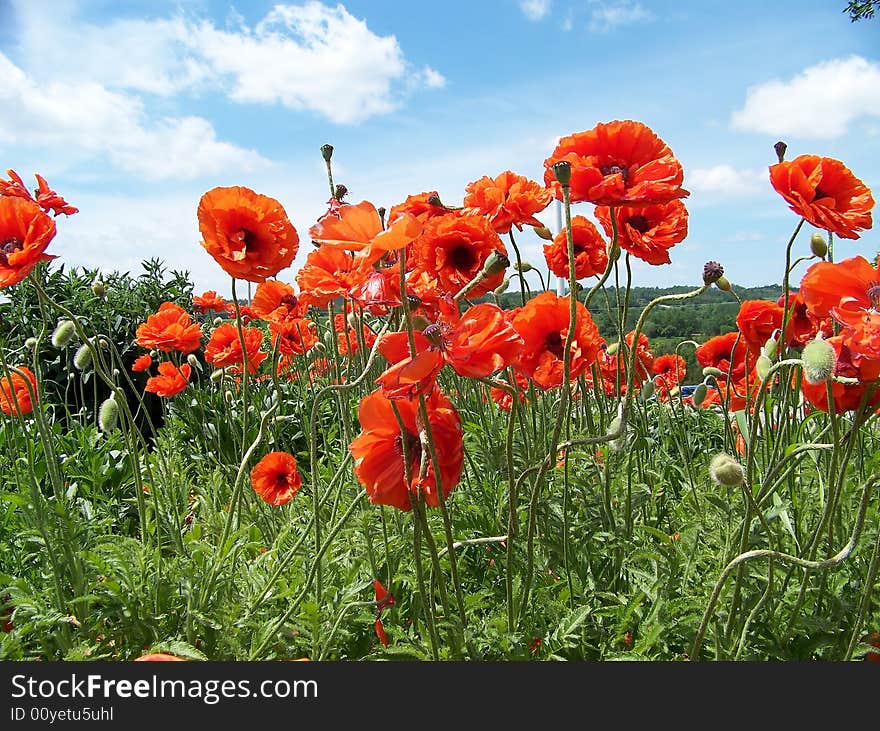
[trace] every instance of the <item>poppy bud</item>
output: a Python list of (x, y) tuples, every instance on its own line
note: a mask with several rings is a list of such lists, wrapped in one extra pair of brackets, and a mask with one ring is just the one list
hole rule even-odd
[(784, 162), (784, 158), (787, 148), (786, 142), (779, 141), (774, 144), (774, 149), (777, 155), (778, 161), (780, 163)]
[(772, 366), (772, 361), (767, 356), (762, 353), (758, 358), (755, 365), (755, 370), (759, 378), (763, 381), (766, 379)]
[(836, 359), (836, 355), (832, 346), (819, 335), (813, 340), (806, 344), (802, 352), (803, 372), (805, 380), (809, 383), (814, 385), (825, 382), (833, 375)]
[(744, 474), (742, 466), (732, 457), (725, 453), (719, 453), (713, 457), (710, 463), (709, 472), (712, 479), (719, 485), (732, 486), (737, 486), (742, 484), (744, 480)]
[(106, 294), (106, 290), (105, 285), (101, 279), (96, 278), (91, 285), (91, 289), (95, 295), (103, 299)]
[(707, 366), (702, 369), (702, 373), (704, 377), (713, 376), (717, 378), (725, 376), (725, 375), (719, 368), (711, 366)]
[(224, 398), (227, 404), (231, 404), (234, 398), (233, 393), (228, 390), (224, 392)]
[(341, 184), (338, 184), (335, 186), (334, 197), (337, 201), (342, 201), (343, 198), (348, 194), (348, 190), (346, 186)]
[(640, 392), (640, 397), (643, 403), (652, 397), (655, 391), (655, 385), (654, 381), (649, 379), (643, 383)]
[(438, 207), (444, 207), (438, 195), (434, 194), (427, 198), (427, 204)]
[(187, 362), (192, 368), (196, 368), (200, 367), (198, 359), (194, 354), (189, 354), (187, 357)]
[(210, 378), (213, 382), (217, 382), (223, 379), (224, 373), (224, 369), (220, 368), (216, 369), (211, 373)]
[(27, 349), (33, 349), (37, 346), (37, 341), (35, 337), (30, 337), (26, 339), (24, 344)]
[(215, 317), (212, 323), (214, 327), (218, 327), (223, 323), (223, 319), (220, 317)]
[(313, 349), (314, 350), (319, 353), (324, 353), (327, 349), (327, 345), (323, 342), (319, 341), (314, 344)]
[(333, 145), (327, 144), (323, 144), (320, 149), (322, 156), (325, 162), (329, 163), (332, 157), (334, 149)]
[(536, 227), (538, 226), (533, 226), (534, 231), (541, 239), (549, 241), (553, 240), (553, 236), (550, 230), (546, 226)]
[(612, 261), (616, 261), (620, 258), (621, 252), (621, 248), (618, 244), (614, 244), (610, 249), (608, 253), (608, 258)]
[(98, 420), (100, 429), (105, 433), (110, 433), (116, 428), (118, 420), (119, 409), (118, 405), (113, 396), (111, 396), (102, 403), (99, 412), (99, 416)]
[(69, 320), (60, 320), (57, 324), (55, 329), (52, 334), (51, 338), (51, 342), (54, 347), (60, 349), (66, 347), (71, 341), (75, 334), (75, 327), (73, 322)]
[(726, 292), (731, 292), (731, 286), (729, 282), (726, 277), (722, 276), (715, 281), (715, 286), (719, 289)]
[(506, 255), (499, 251), (493, 251), (487, 258), (484, 264), (482, 274), (486, 277), (490, 277), (499, 273), (503, 272), (506, 268), (510, 266), (510, 260)]
[(761, 353), (771, 360), (775, 358), (777, 353), (778, 344), (774, 333), (765, 343), (761, 350)]
[(816, 232), (811, 235), (810, 244), (811, 252), (816, 256), (824, 259), (827, 253), (828, 249), (826, 240), (820, 232)]
[(692, 402), (695, 408), (701, 408), (702, 404), (706, 397), (708, 389), (705, 383), (700, 383), (693, 392), (692, 397)]
[(571, 176), (571, 164), (566, 161), (562, 160), (555, 163), (552, 167), (555, 176), (558, 182), (564, 187), (569, 187)]
[(674, 398), (680, 395), (681, 391), (680, 387), (676, 385), (671, 389), (669, 391), (669, 396)]
[(76, 352), (73, 361), (75, 367), (81, 371), (86, 369), (92, 364), (92, 355), (90, 343), (84, 343)]
[(381, 206), (377, 208), (377, 213), (379, 214), (380, 220), (384, 227), (384, 225), (385, 217), (387, 212), (385, 207)]
[(516, 264), (514, 264), (514, 268), (521, 273), (525, 273), (533, 270), (534, 268), (530, 263), (526, 262), (519, 262)]
[(499, 296), (505, 292), (509, 288), (510, 282), (510, 278), (505, 278), (499, 286), (494, 290), (494, 295)]
[(349, 327), (354, 330), (358, 330), (358, 322), (356, 314), (354, 312), (350, 312), (347, 316), (346, 320)]
[[(615, 434), (621, 430), (622, 420), (621, 416), (616, 416), (610, 423), (605, 436), (610, 436)], [(609, 442), (609, 446), (615, 451), (620, 451), (624, 448), (626, 439), (625, 431), (620, 435)]]
[(709, 261), (705, 263), (703, 271), (703, 280), (706, 285), (710, 285), (717, 282), (723, 276), (724, 272), (723, 266), (718, 262), (714, 261)]
[(606, 351), (607, 355), (613, 355), (617, 353), (620, 347), (620, 342), (615, 342), (607, 346)]

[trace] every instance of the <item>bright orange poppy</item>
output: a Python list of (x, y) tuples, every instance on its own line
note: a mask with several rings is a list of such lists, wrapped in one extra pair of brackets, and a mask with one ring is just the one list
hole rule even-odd
[(305, 318), (286, 318), (282, 319), (274, 319), (269, 323), (269, 327), (272, 343), (283, 355), (290, 356), (303, 354), (308, 351), (318, 342), (315, 323)]
[(322, 216), (309, 232), (312, 239), (323, 245), (339, 247), (346, 250), (356, 252), (369, 248), (371, 252), (380, 256), (386, 252), (405, 248), (421, 231), (423, 224), (410, 214), (401, 214), (383, 230), (381, 219), (375, 206), (367, 200), (355, 205), (344, 204)]
[(534, 181), (510, 171), (501, 172), (495, 179), (485, 176), (467, 185), (463, 203), (464, 213), (486, 216), (498, 234), (507, 234), (514, 225), (520, 232), (524, 224), (541, 227), (543, 223), (533, 215), (544, 210), (552, 200), (552, 193), (545, 187)]
[(250, 477), (254, 491), (267, 503), (274, 506), (283, 506), (293, 498), (302, 484), (302, 477), (297, 468), (297, 462), (294, 456), (286, 452), (280, 451), (275, 451), (266, 454), (252, 469)]
[[(512, 324), (524, 339), (524, 346), (518, 357), (516, 366), (525, 375), (529, 377), (541, 388), (545, 390), (562, 385), (564, 348), (569, 326), (569, 297), (558, 298), (554, 292), (543, 292), (527, 302), (512, 319)], [(579, 301), (576, 305), (575, 333), (571, 344), (571, 360), (570, 375), (575, 379), (596, 360), (601, 348), (601, 340), (597, 327), (588, 312)]]
[(307, 310), (307, 304), (301, 298), (297, 296), (293, 287), (276, 279), (269, 279), (259, 284), (252, 298), (250, 307), (252, 315), (256, 318), (268, 321), (293, 317), (304, 317)]
[[(834, 334), (832, 322), (830, 317), (819, 319), (814, 317), (809, 311), (801, 292), (790, 292), (788, 301), (789, 315), (786, 341), (789, 346), (796, 347), (801, 347), (821, 333), (826, 340)], [(782, 308), (785, 304), (785, 296), (780, 296), (775, 303)]]
[[(480, 216), (463, 215), (438, 217), (429, 220), (415, 244), (414, 254), (416, 274), (423, 273), (444, 293), (455, 295), (480, 273), (488, 257), (496, 251), (506, 255), (507, 250), (503, 242), (486, 219)], [(488, 277), (468, 294), (475, 298), (496, 288), (504, 278), (505, 272), (501, 271)]]
[(324, 244), (309, 254), (304, 265), (297, 274), (297, 283), (302, 293), (302, 299), (306, 304), (325, 309), (333, 299), (347, 296), (349, 291), (364, 283), (369, 273), (373, 271), (369, 261), (363, 257), (357, 257), (340, 247)]
[[(605, 384), (605, 394), (610, 395), (618, 393), (618, 371), (619, 375), (619, 393), (624, 393), (627, 378), (626, 369), (629, 362), (629, 356), (622, 357), (621, 350), (610, 354), (607, 349), (601, 348), (597, 361)], [(644, 333), (640, 333), (636, 347), (634, 383), (638, 386), (652, 373), (654, 359), (649, 340)], [(630, 331), (623, 340), (628, 348), (632, 348), (633, 343), (634, 331)]]
[(745, 377), (747, 346), (737, 332), (731, 332), (711, 338), (696, 348), (695, 355), (702, 368), (711, 367), (719, 369), (724, 375), (724, 379), (731, 368), (731, 362), (733, 362), (731, 377), (735, 382)]
[(679, 384), (684, 380), (687, 370), (687, 365), (686, 361), (682, 356), (674, 354), (663, 354), (655, 358), (653, 363), (652, 370), (653, 374), (658, 377), (663, 387), (670, 389)]
[(373, 270), (366, 272), (363, 281), (356, 284), (349, 290), (348, 295), (356, 303), (374, 315), (386, 315), (390, 307), (396, 307), (401, 306), (399, 270), (397, 266), (374, 266)]
[(544, 183), (554, 190), (557, 199), (562, 200), (561, 187), (557, 181), (553, 169), (554, 163), (565, 160), (571, 164), (570, 196), (572, 202), (588, 202), (609, 206), (663, 203), (690, 195), (681, 188), (683, 180), (683, 168), (670, 149), (650, 128), (639, 122), (625, 120), (598, 124), (593, 129), (563, 137), (545, 163)]
[(388, 222), (394, 222), (404, 214), (411, 214), (424, 224), (428, 219), (449, 214), (453, 212), (441, 204), (437, 191), (429, 191), (418, 194), (408, 196), (404, 202), (392, 207), (388, 213)]
[(31, 414), (33, 408), (33, 401), (27, 383), (29, 382), (36, 398), (37, 392), (36, 377), (30, 369), (22, 365), (17, 368), (24, 374), (25, 378), (15, 372), (11, 372), (4, 377), (0, 377), (0, 409), (4, 414), (12, 416)]
[(6, 171), (10, 178), (9, 182), (0, 177), (0, 196), (9, 196), (22, 198), (35, 201), (47, 214), (51, 210), (56, 217), (61, 214), (69, 216), (78, 212), (77, 208), (68, 204), (60, 195), (50, 188), (46, 180), (40, 174), (34, 174), (38, 184), (34, 197), (29, 191), (21, 178), (15, 171), (10, 169)]
[[(575, 255), (575, 275), (578, 280), (603, 274), (608, 264), (607, 244), (594, 224), (588, 218), (578, 215), (572, 218), (572, 236)], [(543, 245), (544, 256), (549, 269), (557, 276), (567, 280), (569, 276), (569, 267), (566, 230), (562, 229), (555, 237), (551, 243)]]
[[(442, 485), (444, 497), (448, 496), (460, 480), (463, 463), (462, 427), (459, 415), (447, 397), (437, 388), (426, 399), (428, 418), (439, 464), (435, 465), (428, 454), (425, 479), (419, 479), (420, 465), (422, 460), (421, 423), (418, 413), (419, 401), (399, 400), (395, 402), (405, 429), (403, 435), (392, 408), (392, 403), (378, 389), (362, 399), (357, 413), (363, 431), (350, 444), (350, 450), (355, 461), (355, 474), (364, 486), (371, 503), (394, 506), (403, 511), (411, 510), (410, 495), (423, 494), (428, 506), (438, 507), (437, 480), (438, 472)], [(411, 480), (407, 485), (404, 470), (404, 453), (411, 468)]]
[(759, 355), (766, 342), (782, 325), (783, 309), (774, 302), (766, 300), (749, 300), (742, 302), (736, 320), (737, 326), (742, 334), (742, 339), (755, 356)]
[[(629, 206), (622, 206), (615, 209), (615, 216), (618, 233), (617, 242), (621, 248), (639, 259), (653, 265), (671, 264), (669, 249), (686, 238), (688, 231), (688, 214), (684, 203), (678, 200), (665, 203), (637, 207)], [(610, 207), (600, 206), (595, 209), (595, 214), (609, 237), (613, 235)]]
[(203, 238), (202, 245), (230, 276), (253, 282), (262, 282), (290, 265), (298, 251), (299, 237), (281, 204), (275, 199), (241, 186), (215, 188), (203, 194), (198, 207), (199, 228)]
[(209, 290), (204, 292), (201, 296), (193, 296), (192, 300), (193, 305), (200, 314), (206, 314), (211, 311), (227, 313), (232, 303), (227, 302), (223, 297), (219, 296), (217, 292), (213, 290)]
[(139, 346), (149, 349), (155, 348), (165, 352), (178, 351), (185, 354), (191, 353), (200, 347), (202, 332), (198, 323), (193, 323), (191, 316), (181, 307), (171, 302), (163, 302), (157, 312), (149, 316), (145, 322), (138, 326), (136, 333), (136, 342)]
[(828, 230), (843, 238), (856, 239), (861, 231), (872, 227), (871, 210), (874, 204), (870, 189), (841, 162), (835, 159), (811, 155), (801, 155), (795, 159), (770, 166), (770, 181), (774, 188), (788, 203), (791, 209), (816, 227)]
[[(230, 323), (223, 323), (213, 331), (205, 348), (205, 360), (218, 368), (232, 365), (242, 364), (243, 354), (237, 327)], [(263, 340), (263, 332), (255, 327), (242, 329), (247, 350), (248, 373), (256, 373), (260, 365), (267, 356), (266, 352), (260, 350)]]
[(45, 250), (56, 233), (55, 222), (34, 202), (28, 199), (18, 197), (2, 196), (0, 200), (0, 288), (20, 283), (34, 268), (39, 262), (54, 259), (53, 255), (45, 254)]
[[(854, 410), (858, 408), (870, 384), (880, 378), (880, 360), (864, 358), (850, 349), (844, 335), (837, 335), (826, 340), (833, 348), (836, 356), (833, 375), (857, 379), (862, 383), (856, 384), (846, 384), (831, 380), (831, 391), (836, 413)], [(828, 412), (827, 384), (823, 382), (812, 384), (805, 377), (802, 381), (802, 391), (807, 401), (821, 411)], [(873, 408), (880, 402), (880, 389), (875, 389), (867, 404)]]
[(169, 361), (163, 361), (158, 366), (159, 375), (148, 378), (145, 390), (162, 397), (172, 397), (185, 389), (191, 376), (191, 367), (187, 364), (182, 364), (179, 369), (175, 364)]
[(136, 359), (131, 366), (131, 370), (134, 372), (143, 372), (149, 370), (152, 364), (152, 357), (148, 354), (144, 354)]

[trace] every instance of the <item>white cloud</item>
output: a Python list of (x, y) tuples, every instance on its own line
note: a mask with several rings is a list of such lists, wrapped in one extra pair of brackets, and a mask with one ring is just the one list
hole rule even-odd
[(774, 80), (748, 88), (744, 106), (732, 114), (731, 123), (734, 128), (776, 136), (787, 136), (807, 138), (833, 138), (843, 136), (852, 120), (863, 116), (880, 117), (880, 64), (858, 56), (831, 60), (807, 68), (789, 81)]
[(651, 21), (655, 16), (638, 2), (631, 2), (631, 0), (591, 0), (592, 10), (591, 8), (589, 29), (593, 32), (603, 33), (611, 31), (620, 26)]
[(224, 28), (209, 20), (180, 15), (169, 19), (114, 20), (100, 26), (79, 21), (72, 6), (21, 3), (21, 46), (28, 71), (39, 78), (89, 79), (106, 87), (170, 97), (183, 91), (218, 91), (240, 104), (280, 104), (290, 109), (312, 111), (337, 124), (353, 124), (397, 109), (404, 93), (420, 87), (440, 88), (445, 81), (441, 73), (429, 67), (419, 70), (407, 61), (395, 35), (380, 36), (369, 29), (365, 20), (352, 16), (341, 3), (334, 7), (312, 0), (299, 5), (277, 4), (251, 28), (238, 14), (231, 13)]
[(741, 196), (750, 194), (760, 191), (763, 184), (768, 184), (768, 172), (764, 170), (738, 169), (728, 164), (719, 164), (711, 167), (694, 169), (688, 172), (685, 179), (685, 187), (693, 193), (714, 195), (721, 194), (728, 196)]
[(551, 0), (520, 0), (519, 4), (520, 8), (527, 18), (533, 21), (537, 21), (542, 19), (550, 12)]
[(269, 162), (256, 152), (217, 140), (214, 127), (201, 117), (168, 117), (153, 121), (148, 119), (142, 102), (138, 97), (110, 91), (98, 83), (87, 81), (68, 83), (54, 81), (42, 84), (33, 79), (0, 52), (0, 106), (5, 111), (0, 117), (0, 143), (18, 146), (53, 147), (87, 157), (105, 156), (120, 169), (152, 179), (173, 178), (188, 179), (225, 170), (248, 171), (268, 166)]

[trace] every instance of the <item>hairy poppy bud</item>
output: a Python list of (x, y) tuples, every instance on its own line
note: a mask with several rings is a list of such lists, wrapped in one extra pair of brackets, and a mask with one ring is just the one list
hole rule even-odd
[(313, 349), (319, 353), (323, 353), (327, 351), (327, 345), (323, 342), (319, 341), (314, 344)]
[(733, 486), (737, 486), (742, 484), (744, 480), (744, 472), (742, 466), (731, 456), (725, 453), (719, 453), (712, 458), (709, 467), (710, 476), (718, 485)]
[(71, 341), (76, 333), (74, 323), (69, 320), (60, 320), (57, 324), (55, 329), (52, 334), (51, 338), (51, 342), (53, 346), (60, 349), (66, 347)]
[(105, 433), (110, 433), (116, 428), (118, 420), (119, 407), (113, 396), (111, 396), (103, 402), (99, 410), (99, 416), (98, 420), (100, 429)]
[(75, 367), (81, 371), (86, 369), (92, 364), (92, 358), (91, 343), (85, 343), (79, 347), (74, 356), (73, 362)]
[(692, 397), (692, 402), (695, 408), (700, 408), (707, 395), (708, 390), (705, 383), (700, 383), (693, 392)]
[(223, 368), (213, 370), (209, 378), (214, 382), (219, 382), (223, 377), (225, 373)]
[(187, 357), (187, 361), (189, 365), (193, 368), (199, 368), (200, 366), (198, 359), (195, 355), (191, 353)]
[(533, 270), (534, 268), (530, 263), (526, 262), (519, 262), (516, 264), (514, 264), (514, 268), (521, 273), (525, 273)]
[(780, 163), (784, 162), (784, 158), (787, 148), (786, 142), (779, 141), (774, 144), (774, 149), (777, 155), (778, 161)]
[(758, 358), (755, 365), (755, 370), (759, 378), (763, 381), (766, 379), (772, 366), (772, 361), (767, 356), (762, 353)]
[(37, 341), (35, 337), (30, 337), (26, 339), (24, 344), (27, 349), (33, 349), (37, 346)]
[(617, 244), (613, 244), (609, 250), (608, 255), (609, 260), (613, 261), (617, 261), (620, 257), (621, 253), (621, 247)]
[(510, 266), (510, 260), (506, 255), (498, 251), (493, 251), (486, 259), (482, 272), (483, 276), (490, 277), (499, 273), (503, 272), (506, 268)]
[(493, 291), (496, 296), (500, 296), (502, 294), (509, 288), (510, 282), (510, 278), (505, 278), (497, 288)]
[(724, 271), (723, 267), (719, 262), (713, 261), (709, 261), (705, 263), (703, 270), (703, 280), (706, 285), (709, 285), (715, 283), (722, 278)]
[(816, 232), (811, 235), (810, 244), (811, 252), (818, 257), (823, 258), (827, 255), (828, 248), (826, 240), (820, 232)]
[(234, 398), (233, 393), (228, 390), (224, 392), (224, 398), (227, 404), (231, 404)]
[(620, 347), (620, 342), (615, 342), (607, 346), (606, 351), (607, 355), (613, 355), (617, 353)]
[(94, 294), (100, 298), (104, 298), (106, 294), (106, 290), (105, 285), (101, 279), (97, 278), (92, 282), (91, 288)]
[(223, 319), (220, 317), (215, 317), (212, 323), (214, 327), (218, 327), (223, 323)]
[(761, 353), (771, 360), (775, 358), (777, 353), (778, 343), (775, 337), (777, 330), (765, 343), (761, 350)]
[(809, 383), (814, 385), (825, 382), (833, 375), (836, 359), (836, 355), (832, 346), (819, 335), (813, 340), (806, 344), (802, 352), (803, 372), (805, 380)]
[(727, 278), (722, 276), (715, 281), (715, 286), (719, 289), (726, 292), (731, 292), (731, 285)]
[(712, 376), (716, 378), (726, 376), (719, 368), (711, 366), (707, 366), (702, 369), (702, 373), (705, 377)]
[(533, 226), (534, 231), (541, 239), (549, 241), (553, 240), (553, 236), (550, 230), (546, 226), (536, 227), (538, 226)]
[(358, 322), (356, 314), (353, 312), (349, 312), (346, 319), (348, 326), (352, 329), (356, 331), (358, 328)]
[(655, 384), (653, 380), (647, 379), (642, 385), (640, 392), (640, 397), (643, 403), (650, 399), (653, 395), (655, 391)]
[[(613, 439), (609, 442), (609, 446), (615, 451), (620, 451), (625, 447), (626, 439), (625, 431), (620, 435)], [(610, 437), (621, 430), (622, 422), (621, 416), (616, 416), (610, 423), (606, 435)]]
[(329, 163), (332, 157), (334, 149), (333, 145), (327, 144), (323, 144), (320, 149), (324, 161)]
[(334, 192), (334, 197), (337, 201), (341, 201), (348, 194), (348, 190), (346, 186), (342, 184), (336, 184)]
[(387, 212), (385, 207), (381, 206), (377, 208), (377, 213), (379, 214), (380, 220), (384, 226), (385, 217)]
[(566, 161), (562, 160), (555, 163), (552, 167), (555, 177), (560, 184), (565, 187), (569, 186), (571, 177), (571, 164)]
[(672, 397), (676, 397), (680, 395), (681, 391), (680, 387), (676, 385), (671, 389), (669, 391), (669, 396)]

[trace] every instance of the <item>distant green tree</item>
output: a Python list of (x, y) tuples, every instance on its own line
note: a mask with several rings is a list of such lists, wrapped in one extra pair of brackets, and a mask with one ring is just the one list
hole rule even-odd
[(876, 9), (880, 6), (880, 0), (850, 0), (843, 12), (849, 13), (851, 22), (858, 21), (864, 19), (870, 19), (874, 17)]

